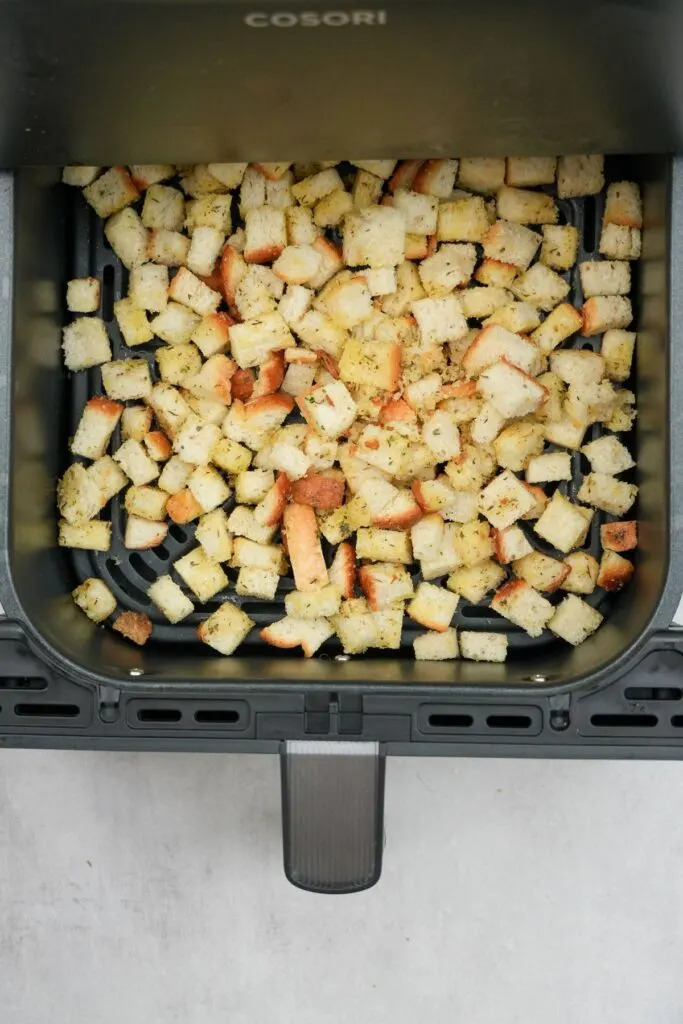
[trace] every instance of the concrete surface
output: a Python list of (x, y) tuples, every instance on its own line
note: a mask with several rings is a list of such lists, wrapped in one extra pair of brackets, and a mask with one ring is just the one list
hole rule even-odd
[(435, 760), (391, 760), (388, 766), (385, 870), (378, 888), (352, 897), (319, 897), (289, 887), (281, 871), (278, 772), (275, 758), (3, 751), (0, 755), (0, 1019), (3, 1024), (445, 1024), (674, 1024), (683, 1020), (683, 764), (655, 763)]

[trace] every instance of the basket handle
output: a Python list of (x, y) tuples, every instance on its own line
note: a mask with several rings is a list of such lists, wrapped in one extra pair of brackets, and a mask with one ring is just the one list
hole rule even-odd
[(284, 866), (286, 876), (293, 885), (309, 891), (324, 893), (352, 893), (371, 887), (378, 881), (382, 867), (385, 757), (379, 743), (343, 741), (297, 741), (284, 741), (281, 752)]

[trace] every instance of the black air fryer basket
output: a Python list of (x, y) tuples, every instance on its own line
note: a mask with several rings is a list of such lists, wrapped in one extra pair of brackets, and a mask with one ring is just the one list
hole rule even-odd
[[(293, 883), (319, 891), (352, 891), (374, 884), (381, 869), (384, 758), (389, 753), (517, 756), (678, 757), (683, 749), (683, 633), (670, 623), (683, 589), (683, 444), (679, 427), (683, 381), (683, 161), (666, 155), (681, 144), (666, 55), (677, 15), (664, 4), (562, 3), (539, 15), (535, 4), (483, 4), (466, 13), (445, 4), (391, 2), (359, 19), (349, 5), (323, 8), (177, 0), (95, 0), (51, 5), (0, 1), (0, 46), (5, 124), (0, 139), (0, 161), (12, 169), (0, 174), (0, 348), (4, 386), (0, 395), (0, 601), (0, 742), (13, 746), (281, 753), (286, 871)], [(99, 387), (99, 370), (70, 377), (61, 366), (64, 281), (91, 273), (103, 282), (103, 315), (110, 323), (115, 359), (120, 351), (111, 307), (124, 288), (123, 271), (103, 241), (101, 225), (75, 192), (58, 185), (61, 163), (102, 163), (334, 157), (352, 152), (375, 157), (559, 152), (651, 153), (609, 158), (608, 176), (638, 180), (643, 191), (645, 224), (635, 303), (638, 344), (633, 382), (639, 412), (632, 440), (639, 494), (640, 543), (634, 584), (602, 606), (606, 624), (580, 648), (572, 649), (546, 634), (534, 641), (485, 609), (460, 606), (458, 626), (508, 632), (511, 656), (505, 665), (414, 662), (408, 629), (401, 650), (348, 659), (332, 643), (311, 661), (249, 641), (231, 658), (221, 658), (195, 642), (193, 621), (176, 628), (155, 619), (154, 640), (142, 650), (86, 620), (68, 596), (76, 583), (90, 575), (104, 578), (123, 606), (153, 613), (145, 592), (150, 583), (193, 544), (192, 527), (173, 527), (164, 548), (132, 553), (122, 545), (121, 509), (113, 506), (113, 549), (105, 555), (57, 549), (54, 491), (82, 405)], [(583, 227), (584, 253), (594, 251), (602, 213), (599, 198), (562, 202), (563, 221)], [(349, 82), (315, 91), (341, 65)], [(279, 615), (275, 606), (246, 609), (259, 622)], [(566, 26), (579, 20), (586, 46), (580, 52)], [(410, 68), (422, 61), (424, 81), (416, 90)], [(598, 516), (588, 542), (598, 551)], [(581, 477), (578, 454), (570, 494)]]

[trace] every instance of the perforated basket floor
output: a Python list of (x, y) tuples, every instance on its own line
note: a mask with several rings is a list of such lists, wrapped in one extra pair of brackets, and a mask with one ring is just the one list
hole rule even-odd
[[(67, 551), (73, 570), (73, 585), (93, 576), (103, 579), (115, 594), (120, 609), (147, 612), (155, 626), (150, 643), (191, 643), (211, 653), (196, 637), (196, 626), (227, 598), (242, 606), (256, 624), (240, 649), (240, 653), (263, 653), (265, 645), (259, 636), (259, 629), (284, 615), (284, 596), (294, 587), (291, 576), (282, 577), (274, 602), (239, 597), (234, 588), (237, 571), (224, 566), (231, 583), (228, 589), (204, 605), (198, 605), (194, 614), (178, 625), (170, 625), (146, 594), (149, 587), (160, 575), (171, 572), (174, 561), (195, 547), (194, 524), (186, 526), (171, 525), (166, 543), (148, 551), (129, 551), (123, 544), (125, 515), (121, 495), (113, 500), (103, 514), (112, 520), (112, 546), (108, 553)], [(147, 358), (154, 379), (158, 379), (154, 350), (164, 343), (156, 342), (130, 349), (124, 344), (113, 314), (113, 302), (127, 293), (128, 274), (104, 238), (103, 223), (86, 204), (79, 190), (69, 189), (70, 212), (68, 238), (71, 277), (97, 276), (102, 286), (100, 314), (108, 326), (114, 358)], [(548, 631), (533, 639), (483, 604), (475, 606), (461, 599), (452, 624), (463, 629), (504, 632), (508, 637), (511, 658), (520, 653), (561, 643)], [(597, 257), (604, 196), (558, 201), (561, 223), (578, 227), (580, 241), (578, 261)], [(70, 375), (65, 369), (70, 396), (68, 434), (72, 437), (87, 399), (103, 392), (100, 370), (95, 369)], [(584, 455), (572, 452), (572, 481), (544, 487), (549, 494), (556, 485), (568, 496), (574, 498), (589, 467)], [(597, 511), (583, 549), (600, 558), (599, 525), (613, 518)], [(535, 548), (560, 559), (563, 555), (541, 540), (532, 529), (532, 523), (519, 522)], [(581, 306), (583, 299), (577, 266), (565, 276), (572, 288), (566, 300)], [(421, 629), (405, 617), (401, 648), (412, 656), (412, 642)], [(601, 338), (574, 337), (561, 348), (587, 348), (599, 351)], [(587, 600), (607, 617), (611, 597), (598, 588)], [(341, 647), (335, 638), (324, 644), (317, 655), (324, 658), (341, 654)], [(588, 430), (584, 443), (597, 438), (605, 429), (597, 423)], [(394, 651), (371, 651), (362, 657), (396, 657)], [(70, 460), (66, 434), (63, 439), (64, 469)], [(177, 576), (173, 576), (196, 605), (196, 599)], [(114, 451), (121, 442), (118, 428), (111, 445)], [(556, 604), (564, 596), (564, 590), (548, 597)], [(632, 448), (633, 434), (618, 436)], [(300, 657), (297, 652), (278, 651), (278, 656)], [(636, 277), (638, 264), (633, 263), (632, 272)], [(419, 571), (414, 573), (416, 583), (421, 579)], [(550, 446), (547, 450), (565, 450)], [(231, 500), (225, 506), (229, 513)]]

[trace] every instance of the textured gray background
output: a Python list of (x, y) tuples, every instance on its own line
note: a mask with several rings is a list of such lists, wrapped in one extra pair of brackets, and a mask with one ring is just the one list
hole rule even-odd
[(378, 888), (352, 897), (319, 897), (289, 887), (281, 871), (278, 768), (272, 756), (148, 755), (5, 751), (0, 754), (0, 1018), (4, 1024), (409, 1024), (674, 1024), (683, 1020), (683, 765), (672, 763), (395, 759), (388, 762), (385, 870)]

